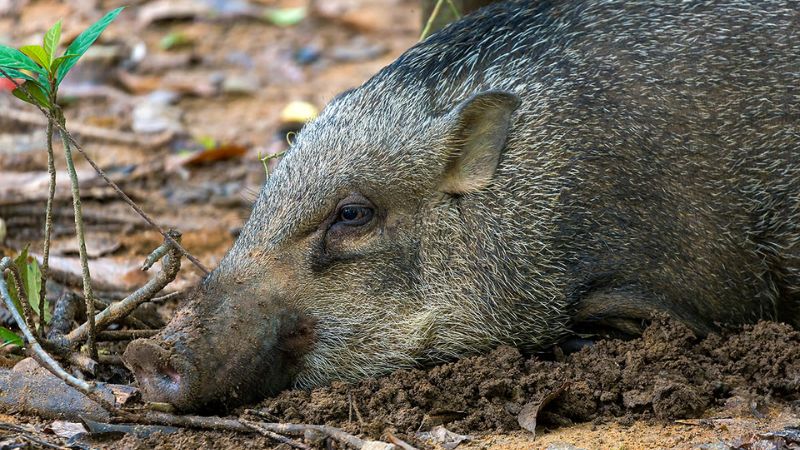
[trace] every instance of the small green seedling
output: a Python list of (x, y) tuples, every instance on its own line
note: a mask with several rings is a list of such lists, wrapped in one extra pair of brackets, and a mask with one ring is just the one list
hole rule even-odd
[[(9, 77), (24, 80), (27, 93), (18, 88), (12, 91), (13, 95), (25, 102), (34, 104), (49, 110), (55, 105), (58, 87), (66, 75), (111, 22), (116, 18), (124, 8), (120, 7), (108, 13), (80, 34), (67, 48), (61, 56), (56, 55), (61, 36), (61, 20), (52, 26), (45, 34), (42, 45), (31, 45), (23, 46), (18, 49), (0, 45), (0, 67)], [(0, 78), (5, 76), (0, 72)]]
[[(52, 207), (56, 183), (52, 139), (54, 128), (58, 127), (62, 131), (61, 136), (72, 190), (76, 235), (78, 242), (86, 307), (90, 332), (87, 340), (92, 358), (97, 355), (94, 337), (94, 300), (86, 250), (84, 227), (80, 199), (79, 183), (72, 155), (71, 138), (66, 130), (66, 121), (57, 103), (59, 85), (70, 70), (124, 8), (120, 7), (108, 13), (77, 36), (61, 55), (57, 56), (61, 35), (61, 20), (52, 26), (45, 34), (41, 45), (27, 45), (17, 49), (0, 45), (0, 77), (12, 79), (17, 88), (11, 92), (14, 96), (41, 109), (48, 119), (47, 131), (48, 171), (50, 175), (49, 194), (46, 209), (44, 247), (41, 270), (35, 260), (29, 260), (26, 249), (15, 262), (23, 280), (23, 288), (27, 295), (21, 296), (13, 283), (8, 283), (10, 292), (18, 310), (22, 309), (21, 298), (27, 298), (34, 311), (38, 311), (40, 332), (44, 333), (44, 327), (49, 318), (49, 309), (45, 307), (45, 289), (40, 289), (45, 283), (49, 268), (49, 249), (52, 226)], [(6, 329), (0, 329), (0, 340), (20, 345), (19, 336)], [(19, 84), (18, 80), (23, 80), (23, 84)]]

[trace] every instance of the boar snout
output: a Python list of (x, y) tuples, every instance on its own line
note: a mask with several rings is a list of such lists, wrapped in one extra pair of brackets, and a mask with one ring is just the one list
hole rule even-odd
[(186, 358), (162, 348), (157, 342), (151, 339), (140, 339), (130, 343), (124, 354), (124, 361), (134, 373), (144, 395), (148, 400), (169, 403), (180, 409), (187, 409), (190, 405), (193, 396), (188, 392), (188, 386), (195, 384), (190, 381), (196, 377), (196, 371), (188, 362)]
[[(136, 377), (145, 400), (170, 403), (180, 411), (209, 411), (230, 408), (272, 395), (289, 386), (313, 340), (313, 323), (304, 315), (283, 309), (260, 311), (254, 308), (242, 308), (242, 298), (223, 302), (214, 313), (197, 305), (203, 303), (202, 299), (182, 311), (167, 328), (153, 338), (135, 340), (129, 344), (123, 356), (123, 361)], [(227, 308), (230, 303), (237, 303), (240, 308)]]

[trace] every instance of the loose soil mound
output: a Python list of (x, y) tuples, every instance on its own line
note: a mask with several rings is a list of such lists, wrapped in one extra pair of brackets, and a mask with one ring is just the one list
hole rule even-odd
[(542, 419), (556, 424), (617, 418), (627, 422), (638, 419), (677, 419), (700, 416), (709, 407), (725, 406), (747, 408), (757, 415), (759, 406), (773, 401), (798, 403), (800, 399), (800, 333), (785, 324), (765, 322), (739, 330), (699, 339), (683, 325), (658, 320), (646, 330), (641, 338), (629, 341), (605, 340), (558, 360), (545, 360), (540, 357), (527, 358), (514, 348), (502, 347), (487, 355), (467, 358), (427, 370), (403, 370), (383, 378), (367, 380), (353, 385), (338, 383), (311, 391), (293, 390), (263, 402), (260, 408), (283, 421), (334, 425), (377, 438), (388, 428), (410, 437), (417, 430), (443, 423), (452, 431), (465, 433), (510, 431), (519, 429), (517, 415), (526, 403), (540, 400), (566, 383), (569, 388), (546, 407)]
[[(785, 324), (764, 322), (700, 339), (682, 325), (664, 320), (658, 320), (647, 328), (642, 337), (630, 341), (604, 340), (567, 356), (541, 355), (526, 357), (512, 347), (501, 347), (488, 355), (472, 357), (424, 370), (403, 370), (385, 377), (352, 384), (338, 383), (309, 391), (291, 390), (263, 402), (256, 408), (273, 416), (274, 421), (333, 425), (367, 437), (382, 438), (387, 430), (420, 447), (429, 448), (430, 442), (418, 441), (415, 433), (442, 424), (450, 431), (473, 435), (513, 432), (520, 429), (516, 418), (526, 404), (539, 402), (551, 393), (567, 388), (540, 411), (538, 422), (551, 428), (577, 422), (615, 422), (624, 426), (648, 423), (667, 424), (674, 419), (701, 417), (706, 409), (732, 417), (761, 417), (762, 412), (779, 408), (792, 410), (795, 418), (800, 411), (800, 333)], [(213, 432), (182, 431), (171, 435), (157, 434), (146, 439), (138, 439), (131, 436), (100, 446), (110, 448), (236, 448), (277, 445), (262, 437)], [(658, 436), (667, 430), (651, 432), (659, 447), (678, 445), (679, 439), (662, 442)], [(524, 444), (514, 448), (530, 448), (531, 442), (523, 440)], [(708, 431), (707, 443), (712, 441), (715, 431)]]

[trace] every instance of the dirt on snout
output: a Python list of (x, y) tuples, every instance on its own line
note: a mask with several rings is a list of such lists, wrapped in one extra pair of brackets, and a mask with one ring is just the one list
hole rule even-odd
[[(755, 437), (757, 432), (800, 424), (800, 332), (784, 324), (764, 322), (700, 339), (683, 325), (659, 319), (647, 328), (642, 337), (630, 341), (604, 340), (564, 357), (560, 354), (525, 356), (512, 347), (501, 347), (487, 355), (471, 357), (425, 370), (402, 370), (385, 377), (350, 384), (338, 383), (308, 391), (289, 390), (256, 406), (274, 421), (333, 425), (369, 438), (385, 438), (387, 431), (422, 448), (436, 447), (418, 434), (440, 424), (454, 433), (469, 435), (474, 439), (458, 447), (508, 448), (697, 448), (696, 444), (719, 442), (725, 436), (741, 440), (743, 435)], [(234, 448), (243, 443), (241, 434), (182, 432), (140, 440), (128, 436), (118, 443), (127, 448)], [(539, 411), (535, 441), (529, 432), (520, 432), (518, 417), (528, 403), (535, 404), (554, 392), (562, 392)], [(547, 447), (548, 442), (566, 440), (581, 447)], [(675, 421), (676, 419), (714, 417), (709, 421)], [(251, 437), (251, 444), (265, 445), (268, 441)], [(780, 420), (775, 420), (775, 410), (783, 411)], [(576, 423), (590, 423), (590, 428), (584, 428)], [(596, 431), (605, 444), (592, 435)], [(616, 442), (608, 436), (622, 436)], [(745, 417), (745, 425), (735, 421)]]
[(545, 360), (537, 356), (526, 358), (512, 347), (502, 347), (487, 355), (467, 358), (427, 370), (403, 370), (383, 378), (367, 380), (353, 385), (338, 383), (311, 391), (291, 390), (265, 402), (259, 407), (281, 421), (330, 424), (377, 438), (388, 429), (409, 437), (418, 430), (441, 424), (451, 431), (468, 434), (478, 432), (505, 432), (519, 429), (517, 417), (526, 403), (539, 400), (566, 384), (566, 390), (545, 408), (541, 418), (546, 423), (556, 425), (616, 418), (625, 422), (641, 419), (669, 420), (698, 417), (709, 408), (722, 406), (751, 408), (753, 414), (760, 414), (758, 409), (773, 401), (791, 403), (800, 401), (800, 333), (785, 324), (765, 322), (741, 330), (699, 339), (683, 325), (661, 320), (651, 325), (639, 339), (629, 341), (605, 340), (558, 360)]

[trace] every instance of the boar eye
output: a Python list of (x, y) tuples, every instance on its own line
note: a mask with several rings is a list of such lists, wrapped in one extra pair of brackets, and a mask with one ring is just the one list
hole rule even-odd
[(346, 205), (340, 208), (336, 222), (338, 224), (353, 226), (359, 226), (367, 223), (372, 219), (374, 212), (372, 208), (363, 205), (359, 205), (349, 204), (351, 205)]

